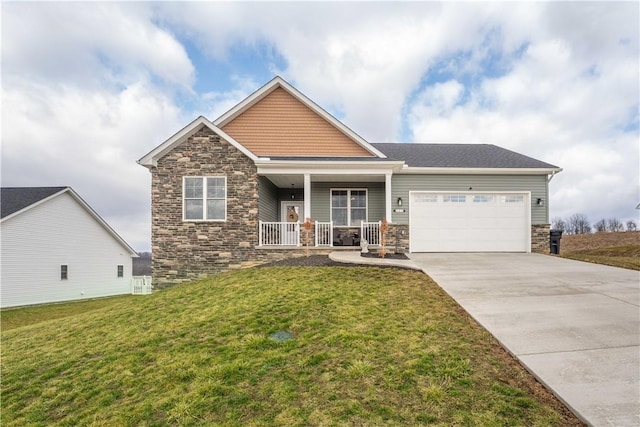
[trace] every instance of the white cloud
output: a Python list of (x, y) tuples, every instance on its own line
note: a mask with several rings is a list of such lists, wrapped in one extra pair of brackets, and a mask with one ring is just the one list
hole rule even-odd
[(6, 75), (20, 75), (27, 78), (54, 83), (69, 83), (86, 87), (99, 87), (107, 84), (120, 85), (139, 80), (146, 80), (153, 76), (173, 84), (189, 88), (194, 78), (194, 69), (183, 47), (172, 35), (153, 24), (150, 7), (142, 3), (63, 3), (59, 2), (19, 3), (3, 3), (4, 18), (2, 31), (3, 39), (2, 47), (3, 71)]
[[(2, 128), (2, 186), (49, 186), (70, 185), (108, 222), (122, 222), (120, 218), (142, 217), (147, 219), (150, 208), (149, 196), (150, 173), (134, 162), (184, 125), (184, 118), (174, 105), (155, 88), (141, 84), (132, 85), (119, 93), (100, 91), (87, 92), (77, 88), (53, 88), (24, 82), (3, 91), (3, 122), (10, 124)], [(149, 230), (128, 234), (116, 229), (135, 248), (148, 248)]]
[(219, 64), (235, 64), (235, 47), (270, 49), (286, 63), (268, 59), (265, 68), (281, 74), (320, 106), (336, 111), (345, 124), (372, 142), (394, 141), (411, 134), (416, 142), (492, 142), (565, 168), (552, 182), (551, 216), (582, 212), (592, 216), (633, 217), (638, 212), (627, 207), (638, 203), (638, 112), (639, 84), (637, 3), (434, 3), (233, 3), (9, 3), (3, 3), (2, 52), (3, 79), (2, 156), (3, 185), (73, 185), (136, 249), (149, 249), (149, 173), (134, 162), (201, 113), (214, 120), (266, 81), (248, 68), (232, 73), (231, 86), (201, 94), (193, 91), (198, 77), (211, 70), (198, 69), (181, 40), (187, 40)]

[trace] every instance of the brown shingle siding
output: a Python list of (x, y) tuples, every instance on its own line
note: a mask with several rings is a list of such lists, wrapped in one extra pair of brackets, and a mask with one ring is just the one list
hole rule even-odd
[(306, 156), (372, 156), (372, 154), (295, 98), (282, 88), (277, 88), (260, 100), (222, 128), (228, 134), (255, 154), (261, 156), (291, 155)]

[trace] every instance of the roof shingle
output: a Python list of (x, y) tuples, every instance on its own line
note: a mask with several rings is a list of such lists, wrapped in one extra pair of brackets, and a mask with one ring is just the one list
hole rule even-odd
[(4, 218), (27, 207), (44, 199), (69, 187), (5, 187), (0, 189), (0, 218)]
[(545, 169), (558, 167), (524, 155), (490, 144), (463, 144), (401, 143), (374, 143), (373, 146), (390, 158), (404, 161), (410, 167), (440, 167), (463, 168), (540, 168)]

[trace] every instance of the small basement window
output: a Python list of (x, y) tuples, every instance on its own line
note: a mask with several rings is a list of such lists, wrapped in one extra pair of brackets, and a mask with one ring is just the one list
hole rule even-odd
[(67, 280), (68, 278), (68, 265), (61, 265), (60, 268), (60, 280)]
[(124, 277), (124, 269), (123, 265), (118, 265), (117, 268), (117, 277), (120, 278)]

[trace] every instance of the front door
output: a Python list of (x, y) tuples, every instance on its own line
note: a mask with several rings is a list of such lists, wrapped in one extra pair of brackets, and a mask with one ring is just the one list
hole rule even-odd
[(302, 223), (305, 221), (304, 212), (304, 202), (300, 201), (296, 201), (286, 202), (287, 201), (281, 203), (281, 221), (293, 223), (298, 222)]
[(284, 201), (281, 205), (281, 220), (284, 224), (283, 235), (282, 237), (284, 245), (291, 245), (295, 246), (299, 244), (300, 237), (300, 226), (297, 224), (305, 222), (304, 211), (304, 202), (300, 201), (289, 201), (291, 202)]

